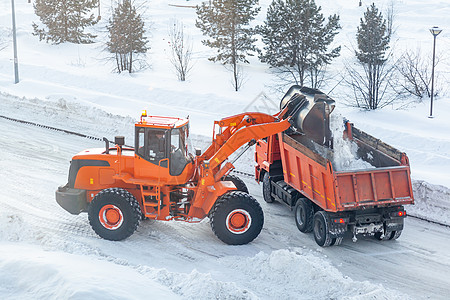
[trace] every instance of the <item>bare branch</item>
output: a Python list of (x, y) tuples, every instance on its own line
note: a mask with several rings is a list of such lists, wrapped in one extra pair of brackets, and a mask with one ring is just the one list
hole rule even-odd
[(192, 68), (192, 62), (191, 64), (192, 54), (192, 41), (190, 36), (186, 36), (184, 32), (183, 23), (178, 21), (174, 19), (169, 29), (170, 44), (171, 52), (171, 58), (170, 60), (175, 69), (177, 76), (180, 81), (185, 81), (188, 74)]
[[(405, 52), (398, 61), (396, 68), (400, 75), (402, 80), (398, 81), (398, 86), (395, 91), (400, 94), (406, 94), (413, 95), (419, 98), (431, 97), (431, 76), (430, 71), (432, 62), (428, 59), (424, 59), (419, 48), (415, 52), (410, 50)], [(437, 85), (435, 96), (441, 91), (441, 87)], [(440, 59), (439, 57), (436, 58), (437, 64), (439, 63)], [(440, 75), (434, 74), (438, 77)]]

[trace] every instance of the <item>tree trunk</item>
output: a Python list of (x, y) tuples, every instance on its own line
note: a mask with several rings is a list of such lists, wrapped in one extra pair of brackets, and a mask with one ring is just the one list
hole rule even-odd
[(133, 60), (132, 51), (130, 51), (129, 56), (129, 70), (128, 68), (129, 73), (132, 73), (132, 64)]
[(232, 58), (233, 72), (234, 83), (235, 91), (238, 91), (239, 87), (238, 82), (237, 61), (236, 56), (237, 56), (236, 49), (236, 38), (235, 33), (236, 35), (235, 22), (235, 16), (233, 15), (231, 27), (232, 28), (231, 37)]

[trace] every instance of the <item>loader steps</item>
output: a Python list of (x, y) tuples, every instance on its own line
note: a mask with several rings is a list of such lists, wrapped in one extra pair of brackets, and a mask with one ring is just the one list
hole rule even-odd
[[(140, 185), (140, 187), (142, 198), (142, 202), (143, 204), (146, 217), (152, 218), (156, 218), (160, 215), (162, 207), (163, 207), (160, 186), (157, 185), (153, 186), (144, 185)], [(146, 208), (149, 208), (154, 211), (149, 213)]]

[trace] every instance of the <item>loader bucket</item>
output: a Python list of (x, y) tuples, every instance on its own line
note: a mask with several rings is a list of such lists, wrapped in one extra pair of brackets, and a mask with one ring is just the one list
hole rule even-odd
[(320, 145), (331, 147), (332, 136), (329, 124), (329, 116), (334, 109), (335, 105), (335, 101), (319, 90), (293, 85), (288, 91), (282, 99), (280, 103), (280, 109), (283, 109), (287, 106), (289, 106), (287, 116), (291, 116), (291, 122), (293, 127), (300, 133)]

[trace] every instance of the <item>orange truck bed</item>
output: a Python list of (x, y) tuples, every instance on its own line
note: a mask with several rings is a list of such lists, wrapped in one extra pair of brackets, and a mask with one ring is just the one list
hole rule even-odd
[(334, 171), (332, 163), (311, 150), (293, 138), (285, 134), (281, 134), (280, 152), (283, 169), (284, 181), (326, 211), (335, 212), (373, 206), (381, 206), (413, 204), (413, 197), (409, 164), (403, 164), (399, 160), (397, 165), (369, 169), (349, 171)]

